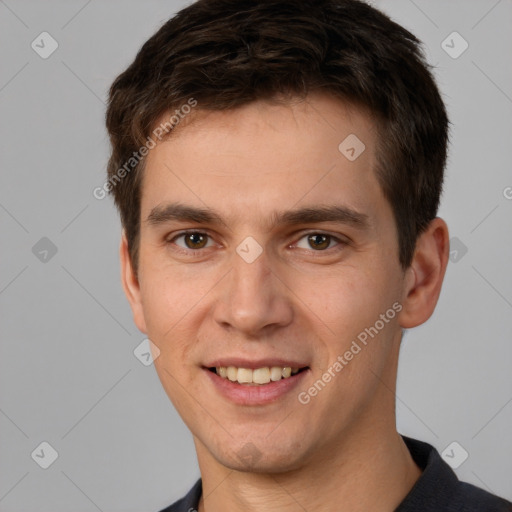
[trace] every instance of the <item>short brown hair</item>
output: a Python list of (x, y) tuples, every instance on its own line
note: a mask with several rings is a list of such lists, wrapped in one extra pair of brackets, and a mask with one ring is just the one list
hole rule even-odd
[(108, 168), (109, 191), (113, 194), (127, 238), (132, 264), (137, 272), (140, 223), (141, 182), (144, 158), (132, 162), (133, 171), (125, 179), (119, 179), (119, 172), (149, 138), (158, 119), (194, 98), (199, 109), (210, 110), (232, 109), (259, 99), (272, 99), (278, 96), (304, 98), (310, 92), (325, 92), (371, 112), (377, 123), (379, 131), (377, 176), (385, 196), (391, 205), (398, 230), (399, 260), (404, 269), (411, 264), (417, 238), (437, 214), (442, 186), (448, 139), (448, 122), (445, 107), (416, 37), (381, 12), (359, 0), (199, 0), (179, 12), (167, 22), (144, 44), (131, 65), (117, 77), (110, 89), (106, 121), (112, 147)]

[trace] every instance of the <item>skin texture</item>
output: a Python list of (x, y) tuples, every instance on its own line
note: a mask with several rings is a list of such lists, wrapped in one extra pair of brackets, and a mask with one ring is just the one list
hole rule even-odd
[[(412, 266), (405, 270), (399, 265), (397, 231), (391, 208), (381, 191), (375, 173), (376, 132), (370, 116), (329, 96), (311, 95), (305, 101), (279, 105), (261, 101), (228, 112), (196, 112), (193, 118), (150, 152), (146, 163), (142, 192), (139, 274), (134, 276), (124, 235), (121, 242), (122, 282), (137, 325), (161, 351), (154, 364), (167, 394), (193, 434), (204, 486), (199, 510), (325, 510), (367, 510), (392, 511), (400, 503), (420, 475), (395, 427), (395, 382), (402, 329), (416, 326), (428, 320), (437, 302), (448, 259), (448, 229), (438, 217), (419, 238)], [(265, 358), (276, 357), (304, 362), (310, 368), (298, 387), (275, 402), (257, 406), (237, 405), (222, 396), (211, 383), (202, 365), (220, 357)], [(297, 400), (298, 392), (309, 389), (364, 330), (373, 325), (397, 301), (403, 309), (305, 406)], [(366, 215), (367, 228), (332, 221), (293, 225), (272, 223), (276, 213), (303, 207), (344, 206)], [(216, 211), (222, 221), (211, 223), (172, 221), (154, 225), (146, 220), (154, 207), (174, 203)], [(355, 161), (349, 161), (337, 148), (349, 134), (355, 134), (367, 147)], [(264, 250), (256, 260), (248, 264), (235, 250), (250, 235)], [(203, 249), (187, 249), (183, 238), (174, 238), (186, 228), (210, 235)], [(308, 233), (331, 234), (329, 248), (322, 251), (308, 244)], [(251, 442), (258, 456), (247, 462), (238, 455)]]

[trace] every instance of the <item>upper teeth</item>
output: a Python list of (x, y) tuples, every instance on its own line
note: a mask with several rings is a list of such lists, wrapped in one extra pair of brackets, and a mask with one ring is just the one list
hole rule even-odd
[(216, 374), (233, 382), (237, 381), (241, 384), (266, 384), (272, 381), (278, 381), (282, 378), (287, 378), (299, 372), (299, 368), (283, 367), (274, 366), (272, 367), (264, 367), (255, 369), (239, 368), (232, 366), (226, 367), (216, 367)]

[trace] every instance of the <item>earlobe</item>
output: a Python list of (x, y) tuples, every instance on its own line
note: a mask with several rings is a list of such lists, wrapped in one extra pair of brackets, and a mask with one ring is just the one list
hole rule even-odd
[(129, 253), (127, 240), (124, 230), (121, 239), (119, 252), (121, 269), (121, 278), (122, 286), (131, 308), (135, 324), (142, 333), (147, 334), (146, 324), (143, 311), (140, 288), (139, 281), (135, 275)]
[(448, 261), (449, 251), (449, 237), (447, 225), (442, 218), (435, 218), (418, 238), (412, 263), (406, 271), (406, 275), (404, 280), (403, 307), (399, 317), (399, 322), (402, 328), (411, 328), (422, 324), (430, 318), (436, 306), (440, 293)]

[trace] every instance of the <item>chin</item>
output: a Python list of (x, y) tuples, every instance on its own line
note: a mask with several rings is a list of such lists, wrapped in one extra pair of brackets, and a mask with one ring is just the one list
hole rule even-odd
[(221, 449), (219, 453), (211, 452), (214, 457), (219, 463), (228, 468), (235, 471), (265, 474), (282, 473), (293, 471), (304, 465), (304, 460), (306, 454), (298, 451), (300, 444), (298, 443), (281, 444), (277, 446), (269, 443), (259, 442), (252, 443), (250, 440), (242, 443), (236, 443), (241, 447), (235, 450), (229, 449)]
[(302, 466), (298, 460), (289, 461), (289, 457), (285, 458), (272, 456), (268, 457), (263, 456), (259, 461), (239, 461), (241, 460), (231, 458), (225, 461), (219, 460), (224, 466), (232, 470), (240, 472), (246, 472), (256, 474), (280, 474), (285, 473), (299, 469)]

